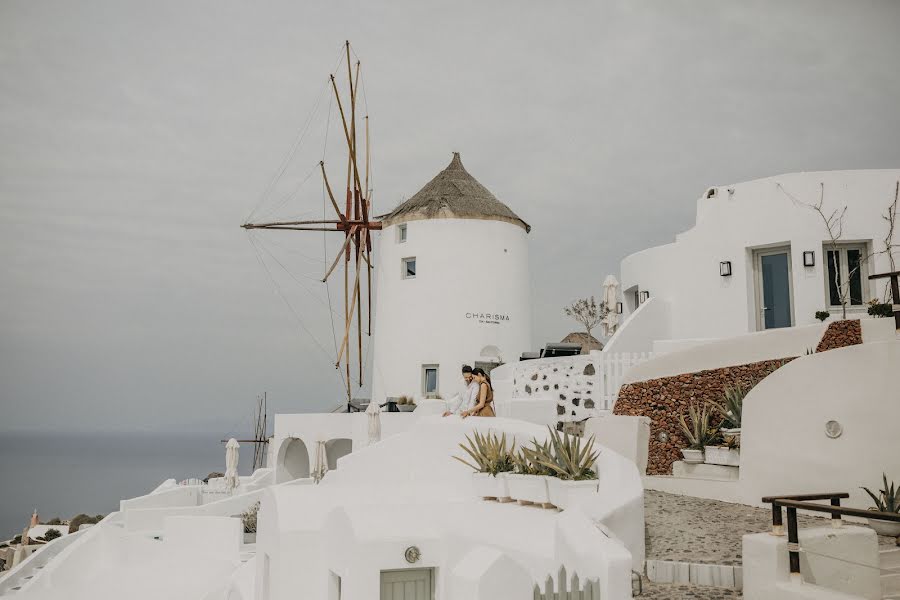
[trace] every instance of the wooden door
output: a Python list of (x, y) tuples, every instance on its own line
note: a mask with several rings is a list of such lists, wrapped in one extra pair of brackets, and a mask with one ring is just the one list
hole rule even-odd
[(433, 600), (433, 592), (432, 569), (403, 569), (403, 570), (381, 571), (381, 585), (380, 600)]

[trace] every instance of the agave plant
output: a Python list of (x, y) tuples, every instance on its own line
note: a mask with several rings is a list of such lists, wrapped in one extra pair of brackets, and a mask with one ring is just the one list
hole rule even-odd
[(504, 472), (510, 472), (514, 470), (515, 466), (511, 449), (514, 444), (514, 440), (508, 446), (505, 432), (500, 438), (493, 432), (482, 434), (475, 429), (472, 438), (466, 436), (467, 443), (459, 445), (474, 462), (474, 464), (463, 458), (456, 456), (454, 458), (478, 472), (494, 475)]
[(560, 479), (575, 481), (596, 479), (597, 475), (593, 468), (599, 452), (593, 450), (594, 437), (589, 438), (586, 444), (582, 444), (582, 438), (566, 433), (561, 433), (548, 427), (550, 435), (549, 445), (543, 446), (538, 445), (535, 454), (536, 461), (545, 468), (549, 470), (552, 475)]
[(715, 409), (723, 416), (723, 425), (729, 428), (741, 428), (742, 416), (742, 407), (744, 398), (754, 386), (745, 387), (739, 383), (734, 386), (726, 386), (724, 393), (722, 404), (714, 404)]
[(868, 487), (861, 487), (873, 500), (875, 504), (873, 508), (881, 512), (896, 513), (900, 513), (900, 488), (896, 488), (893, 480), (889, 485), (885, 474), (883, 472), (883, 480), (884, 488), (877, 494), (873, 493)]
[(690, 421), (690, 426), (686, 421), (683, 414), (679, 415), (679, 422), (682, 430), (689, 443), (688, 449), (702, 450), (706, 446), (712, 444), (717, 435), (717, 427), (710, 427), (710, 409), (706, 406), (701, 408), (696, 405), (691, 405), (688, 410)]
[(534, 438), (531, 443), (532, 447), (521, 447), (517, 453), (512, 456), (516, 473), (531, 475), (541, 475), (546, 476), (553, 475), (553, 470), (545, 465), (546, 460), (542, 461), (542, 457), (553, 457), (552, 450), (549, 442), (540, 443)]

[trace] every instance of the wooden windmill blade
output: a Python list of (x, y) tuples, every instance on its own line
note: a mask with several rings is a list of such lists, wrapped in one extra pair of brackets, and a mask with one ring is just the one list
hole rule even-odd
[[(372, 331), (372, 251), (371, 232), (383, 228), (380, 222), (370, 220), (371, 196), (369, 189), (370, 156), (368, 114), (365, 118), (365, 177), (361, 178), (358, 162), (356, 118), (361, 62), (352, 63), (350, 46), (347, 40), (345, 47), (347, 66), (347, 82), (349, 89), (349, 103), (345, 104), (339, 91), (335, 75), (331, 74), (329, 78), (336, 102), (347, 148), (347, 181), (343, 207), (337, 202), (324, 160), (318, 162), (328, 199), (336, 215), (336, 219), (289, 221), (274, 221), (262, 223), (246, 223), (241, 226), (246, 229), (260, 229), (304, 231), (341, 232), (346, 238), (322, 279), (325, 283), (343, 261), (344, 297), (344, 334), (334, 362), (339, 369), (343, 360), (346, 373), (346, 389), (348, 404), (351, 398), (350, 364), (351, 360), (350, 335), (355, 319), (357, 327), (357, 357), (360, 388), (363, 383), (364, 366), (362, 352), (363, 320), (363, 294), (361, 288), (361, 269), (366, 267), (367, 309), (368, 336)], [(355, 272), (351, 281), (351, 268)]]

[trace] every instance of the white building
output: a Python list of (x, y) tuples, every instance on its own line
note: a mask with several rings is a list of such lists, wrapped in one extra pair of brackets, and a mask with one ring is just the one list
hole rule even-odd
[[(833, 292), (835, 276), (844, 281), (850, 273), (848, 317), (866, 316), (867, 302), (875, 297), (882, 301), (887, 280), (868, 281), (868, 275), (890, 271), (887, 255), (878, 254), (855, 269), (860, 259), (882, 250), (888, 224), (883, 217), (894, 198), (900, 169), (794, 173), (708, 189), (697, 201), (696, 226), (676, 237), (675, 242), (634, 253), (622, 260), (621, 269), (625, 323), (605, 347), (610, 352), (651, 351), (656, 340), (718, 339), (767, 329), (817, 323), (815, 312), (826, 310), (840, 319), (841, 301)], [(830, 239), (821, 215), (808, 206), (817, 203), (824, 189), (823, 213), (827, 216), (846, 207), (836, 273), (829, 253)]]
[(463, 364), (486, 367), (516, 359), (531, 346), (530, 277), (527, 238), (530, 227), (465, 170), (456, 152), (450, 164), (416, 194), (382, 218), (384, 226), (376, 254), (376, 289), (373, 384), (373, 400), (383, 402), (386, 397), (452, 395), (460, 386), (460, 369)]

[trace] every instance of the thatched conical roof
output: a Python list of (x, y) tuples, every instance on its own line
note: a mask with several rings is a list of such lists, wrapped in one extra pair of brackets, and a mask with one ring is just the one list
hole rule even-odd
[(589, 336), (586, 332), (574, 332), (567, 335), (560, 343), (576, 343), (582, 345), (582, 354), (587, 354), (592, 350), (603, 350), (603, 344), (593, 336)]
[(519, 217), (465, 170), (458, 153), (454, 151), (451, 163), (418, 192), (382, 218), (384, 225), (388, 225), (416, 220), (447, 218), (495, 220), (509, 222), (523, 227), (526, 231), (530, 231), (530, 226)]

